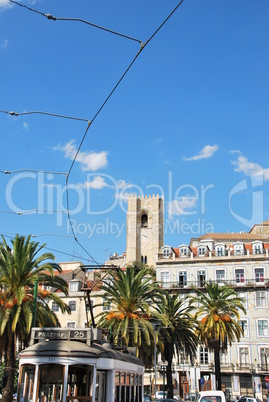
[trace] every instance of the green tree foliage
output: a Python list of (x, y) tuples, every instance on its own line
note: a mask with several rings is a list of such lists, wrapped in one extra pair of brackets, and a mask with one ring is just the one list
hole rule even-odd
[(165, 291), (162, 301), (155, 306), (154, 317), (160, 322), (159, 326), (160, 342), (162, 346), (162, 357), (164, 361), (167, 361), (166, 373), (167, 377), (167, 394), (168, 398), (173, 398), (172, 367), (172, 361), (175, 354), (178, 355), (184, 350), (184, 354), (189, 355), (191, 359), (195, 356), (197, 348), (198, 340), (195, 330), (197, 326), (196, 322), (191, 313), (192, 308), (189, 304), (189, 300), (188, 296), (181, 298), (179, 293), (172, 295)]
[(129, 265), (123, 270), (119, 269), (114, 271), (104, 279), (101, 289), (104, 292), (103, 297), (104, 302), (109, 304), (112, 308), (108, 311), (104, 311), (97, 316), (99, 320), (99, 327), (106, 328), (113, 334), (113, 340), (116, 345), (134, 347), (138, 347), (139, 355), (146, 362), (147, 358), (152, 359), (152, 355), (148, 353), (154, 338), (154, 330), (151, 322), (152, 306), (158, 299), (159, 291), (154, 282), (155, 274), (154, 270), (135, 261), (133, 264)]
[(196, 319), (200, 318), (197, 332), (200, 342), (206, 346), (209, 350), (214, 351), (216, 381), (218, 390), (221, 390), (220, 351), (226, 351), (229, 343), (231, 346), (234, 341), (239, 341), (242, 334), (242, 329), (239, 322), (240, 317), (239, 310), (246, 312), (243, 303), (243, 299), (239, 298), (235, 290), (228, 286), (220, 286), (216, 283), (209, 282), (205, 286), (204, 290), (197, 290), (197, 297), (193, 297), (193, 303), (198, 302), (198, 310), (196, 314)]
[[(11, 242), (12, 248), (8, 246), (6, 241), (2, 236), (2, 242), (0, 245), (0, 347), (1, 355), (5, 360), (5, 368), (8, 374), (7, 384), (3, 392), (3, 397), (2, 402), (11, 402), (14, 386), (14, 382), (16, 367), (16, 353), (15, 346), (17, 341), (26, 346), (28, 345), (33, 318), (34, 310), (34, 301), (36, 305), (36, 326), (59, 326), (58, 320), (55, 314), (49, 309), (48, 302), (50, 299), (59, 306), (62, 312), (69, 312), (69, 308), (56, 293), (57, 288), (66, 295), (68, 294), (68, 285), (59, 275), (55, 275), (55, 272), (61, 273), (61, 267), (47, 260), (53, 261), (55, 258), (53, 254), (49, 253), (40, 254), (45, 245), (41, 245), (37, 242), (31, 241), (31, 236), (26, 237), (17, 235)], [(51, 292), (41, 289), (48, 286), (53, 287), (55, 291)], [(38, 288), (35, 301), (34, 299), (34, 291), (36, 282), (38, 282)]]

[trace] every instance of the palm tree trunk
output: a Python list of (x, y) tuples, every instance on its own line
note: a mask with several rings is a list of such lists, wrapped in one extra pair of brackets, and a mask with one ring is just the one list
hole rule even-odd
[(11, 332), (8, 343), (7, 354), (6, 367), (7, 377), (7, 381), (6, 386), (3, 390), (2, 402), (12, 402), (13, 396), (14, 386), (15, 372), (16, 368), (15, 351), (15, 333)]
[(173, 351), (174, 345), (170, 343), (169, 344), (167, 348), (167, 353), (165, 354), (165, 358), (167, 362), (166, 370), (167, 386), (167, 398), (173, 398), (173, 388), (172, 369), (172, 365)]
[(215, 346), (214, 351), (215, 370), (216, 382), (216, 388), (217, 390), (221, 390), (221, 378), (220, 361), (220, 349), (219, 344)]

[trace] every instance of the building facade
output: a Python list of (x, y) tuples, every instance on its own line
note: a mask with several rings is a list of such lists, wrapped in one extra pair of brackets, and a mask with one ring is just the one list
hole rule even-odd
[[(244, 333), (239, 342), (235, 342), (221, 357), (222, 387), (234, 398), (240, 395), (255, 395), (261, 399), (266, 399), (268, 392), (264, 378), (268, 375), (269, 367), (269, 310), (268, 306), (269, 296), (269, 244), (268, 233), (262, 231), (262, 225), (257, 225), (250, 233), (214, 234), (208, 234), (191, 240), (189, 245), (183, 244), (176, 248), (167, 245), (162, 248), (156, 263), (156, 280), (171, 293), (178, 292), (183, 298), (186, 294), (195, 295), (195, 288), (202, 289), (206, 282), (211, 281), (232, 286), (243, 300), (247, 313), (240, 315), (240, 323)], [(215, 378), (214, 371), (214, 355), (200, 345), (197, 354), (195, 367), (199, 368), (200, 388), (209, 387), (214, 387)], [(187, 360), (182, 355), (175, 367), (181, 377), (188, 383), (187, 376), (193, 368)]]
[[(254, 395), (265, 400), (268, 393), (266, 387), (265, 378), (269, 372), (269, 221), (254, 226), (249, 233), (212, 233), (190, 239), (189, 244), (182, 244), (176, 248), (169, 245), (164, 245), (163, 222), (163, 199), (158, 197), (141, 197), (131, 196), (128, 203), (127, 224), (127, 251), (120, 256), (113, 254), (104, 266), (115, 265), (123, 268), (128, 262), (141, 261), (156, 268), (156, 281), (170, 293), (178, 293), (182, 296), (195, 294), (195, 288), (202, 289), (207, 281), (211, 281), (232, 286), (243, 300), (248, 314), (241, 314), (240, 321), (244, 334), (240, 342), (236, 342), (221, 356), (222, 388), (233, 399), (242, 394)], [(89, 303), (94, 307), (94, 316), (103, 311), (109, 311), (111, 306), (105, 304), (100, 290), (97, 285), (103, 274), (99, 271), (90, 270), (78, 261), (70, 263), (60, 263), (63, 270), (62, 275), (69, 284), (69, 293), (67, 297), (63, 295), (64, 301), (70, 306), (71, 315), (56, 312), (62, 327), (83, 327), (88, 324), (91, 318), (89, 314)], [(188, 393), (201, 389), (215, 388), (214, 357), (212, 353), (202, 346), (198, 347), (195, 366), (191, 365), (184, 351), (174, 362), (175, 393), (183, 397)], [(153, 387), (153, 372), (145, 374), (145, 382)], [(163, 384), (162, 371), (157, 369), (158, 375), (157, 382)], [(96, 297), (87, 299), (84, 287), (91, 289), (90, 294)], [(160, 366), (160, 357), (156, 365)], [(53, 303), (50, 308), (55, 309)]]

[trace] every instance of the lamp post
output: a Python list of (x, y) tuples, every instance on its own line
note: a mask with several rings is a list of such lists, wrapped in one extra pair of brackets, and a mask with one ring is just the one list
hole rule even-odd
[(33, 309), (33, 314), (32, 327), (35, 327), (36, 325), (36, 304), (37, 294), (38, 280), (36, 279), (35, 281), (34, 292)]
[(161, 363), (161, 368), (163, 375), (163, 399), (165, 399), (165, 380), (166, 368), (168, 364), (168, 362), (166, 361)]
[(157, 355), (156, 338), (156, 325), (155, 323), (153, 324), (154, 330), (154, 397), (156, 400), (156, 382), (157, 366), (157, 361), (156, 363)]

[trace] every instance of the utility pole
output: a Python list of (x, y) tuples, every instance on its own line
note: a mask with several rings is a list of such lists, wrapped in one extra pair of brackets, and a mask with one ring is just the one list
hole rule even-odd
[(36, 325), (36, 304), (37, 294), (38, 280), (36, 279), (35, 281), (34, 292), (33, 309), (33, 314), (32, 327), (35, 327)]

